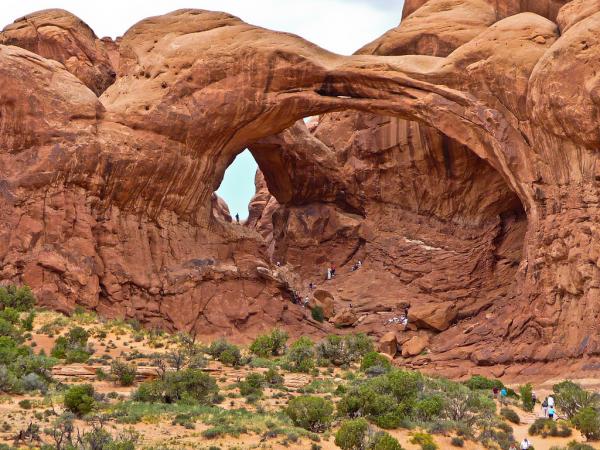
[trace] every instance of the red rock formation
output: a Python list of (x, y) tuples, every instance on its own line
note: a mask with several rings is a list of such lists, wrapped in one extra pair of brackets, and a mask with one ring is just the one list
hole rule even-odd
[[(331, 323), (381, 336), (395, 327), (393, 320), (408, 306), (417, 316), (398, 340), (415, 366), (446, 368), (448, 375), (463, 376), (475, 366), (489, 367), (493, 374), (518, 374), (521, 362), (551, 363), (548, 372), (577, 357), (589, 362), (600, 350), (595, 333), (599, 287), (598, 200), (597, 60), (599, 16), (586, 5), (568, 3), (558, 15), (563, 35), (553, 21), (562, 2), (493, 2), (430, 0), (398, 27), (350, 58), (331, 54), (299, 38), (250, 26), (229, 14), (184, 10), (138, 22), (115, 44), (100, 41), (67, 12), (37, 13), (2, 32), (1, 40), (24, 47), (0, 46), (0, 279), (32, 284), (42, 303), (68, 311), (77, 303), (110, 316), (135, 317), (150, 325), (246, 339), (258, 331), (280, 323), (295, 334), (319, 334), (333, 328), (311, 320), (306, 310), (288, 301), (292, 289), (305, 296), (308, 280), (322, 285), (327, 264), (337, 265), (337, 276), (325, 289), (333, 299)], [(272, 198), (261, 187), (260, 178), (249, 227), (228, 223), (224, 207), (213, 195), (228, 164), (247, 146), (255, 154)], [(321, 115), (308, 129), (299, 118)], [(358, 258), (364, 263), (358, 271), (349, 270)], [(431, 352), (417, 354), (424, 341)], [(118, 77), (111, 85), (111, 67)]]

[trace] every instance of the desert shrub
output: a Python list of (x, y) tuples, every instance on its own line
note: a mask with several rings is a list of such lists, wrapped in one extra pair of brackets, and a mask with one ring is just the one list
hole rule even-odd
[(28, 410), (32, 408), (32, 404), (30, 400), (28, 399), (24, 399), (20, 401), (19, 400), (18, 404), (21, 409), (25, 409)]
[(112, 378), (122, 386), (130, 386), (134, 383), (137, 371), (137, 367), (133, 364), (129, 364), (123, 361), (117, 359), (111, 362), (111, 374)]
[(436, 418), (440, 417), (443, 411), (444, 406), (444, 402), (442, 397), (438, 395), (432, 395), (432, 396), (425, 398), (415, 402), (413, 409), (413, 413), (415, 418), (422, 421), (429, 421)]
[(329, 335), (316, 345), (316, 350), (317, 356), (321, 361), (332, 364), (336, 366), (346, 366), (353, 362), (358, 360), (367, 353), (374, 350), (372, 341), (365, 334), (356, 334), (354, 335), (339, 336), (337, 335)]
[(307, 337), (303, 336), (293, 343), (290, 347), (286, 356), (285, 365), (286, 368), (291, 371), (308, 373), (314, 366), (314, 343)]
[(29, 311), (35, 306), (35, 298), (31, 290), (28, 286), (23, 286), (19, 287), (12, 285), (0, 287), (0, 309), (9, 308), (13, 308), (20, 312)]
[(371, 369), (378, 367), (382, 368), (382, 373), (389, 371), (392, 367), (392, 365), (388, 358), (381, 354), (374, 351), (372, 351), (365, 354), (362, 359), (361, 363), (360, 370), (365, 372), (367, 371), (371, 372), (370, 368)]
[(252, 343), (249, 348), (251, 352), (260, 357), (278, 356), (285, 353), (286, 343), (289, 337), (288, 333), (279, 329), (275, 329), (269, 334), (258, 336)]
[(567, 423), (563, 421), (555, 421), (551, 419), (543, 418), (538, 418), (531, 424), (529, 428), (528, 433), (533, 436), (539, 436), (546, 437), (550, 436), (555, 437), (567, 437), (571, 436), (572, 432)]
[(313, 432), (322, 432), (328, 428), (332, 420), (332, 416), (334, 408), (332, 402), (323, 398), (314, 396), (298, 396), (289, 401), (286, 412), (295, 425), (306, 429)]
[(572, 417), (571, 421), (577, 430), (579, 430), (584, 437), (588, 440), (596, 440), (600, 439), (600, 415), (597, 410), (588, 406), (581, 409)]
[[(580, 443), (576, 441), (572, 441), (567, 444), (566, 450), (595, 450), (593, 446), (584, 443)], [(555, 448), (554, 447), (550, 449), (552, 450)], [(561, 450), (563, 449), (558, 449)]]
[(32, 331), (33, 329), (33, 324), (36, 316), (35, 311), (30, 311), (25, 317), (25, 318), (21, 320), (21, 326), (24, 330), (28, 331)]
[(160, 402), (169, 403), (184, 402), (191, 403), (210, 404), (218, 393), (218, 388), (216, 382), (211, 376), (199, 369), (185, 369), (175, 372), (166, 372), (163, 379), (143, 382), (134, 393), (132, 397), (134, 401), (147, 402)]
[(519, 391), (521, 398), (521, 403), (524, 410), (529, 412), (533, 411), (535, 404), (532, 394), (532, 385), (529, 383), (519, 387)]
[(46, 393), (48, 386), (46, 380), (36, 373), (30, 373), (20, 378), (22, 386), (25, 391), (32, 391), (39, 390), (42, 394)]
[(509, 408), (501, 408), (500, 413), (501, 416), (505, 418), (509, 421), (515, 424), (520, 424), (520, 418), (518, 414), (513, 410)]
[(438, 448), (437, 444), (434, 441), (431, 435), (427, 433), (418, 432), (414, 433), (410, 440), (412, 444), (418, 445), (424, 450), (434, 450)]
[(386, 375), (389, 381), (389, 386), (392, 393), (399, 402), (416, 398), (423, 387), (424, 380), (422, 375), (418, 372), (395, 370)]
[(455, 447), (464, 447), (464, 439), (460, 438), (462, 437), (455, 436), (451, 438), (451, 445)]
[(88, 350), (88, 341), (89, 335), (87, 331), (81, 327), (74, 327), (68, 331), (66, 335), (58, 337), (51, 352), (51, 356), (61, 359), (65, 359), (67, 363), (78, 362), (86, 362), (92, 352)]
[(82, 416), (91, 412), (94, 406), (94, 390), (92, 385), (88, 384), (84, 384), (80, 385), (75, 385), (69, 388), (67, 392), (64, 395), (64, 405), (67, 410), (79, 416)]
[(368, 422), (363, 417), (358, 419), (348, 420), (343, 422), (340, 427), (335, 436), (335, 444), (343, 450), (363, 450), (365, 447), (365, 441), (369, 428)]
[(325, 321), (324, 311), (322, 307), (317, 305), (311, 308), (311, 315), (314, 320), (321, 323)]
[(207, 353), (217, 360), (226, 365), (232, 366), (236, 366), (240, 364), (241, 360), (241, 356), (240, 349), (236, 345), (228, 343), (227, 341), (221, 339), (213, 342), (208, 348)]
[(246, 397), (251, 396), (255, 396), (259, 397), (262, 396), (263, 390), (263, 385), (265, 381), (264, 377), (258, 373), (251, 373), (246, 376), (245, 380), (239, 383), (239, 389), (241, 395)]
[(51, 381), (51, 369), (56, 361), (41, 354), (36, 356), (30, 347), (21, 344), (12, 336), (0, 335), (0, 391), (8, 393), (19, 393), (25, 390), (30, 390), (39, 389), (45, 392), (45, 387), (35, 381), (35, 387), (31, 387), (29, 382), (34, 382), (34, 377), (39, 377), (45, 382)]
[(566, 418), (571, 418), (575, 416), (580, 409), (588, 407), (597, 409), (600, 408), (600, 396), (596, 393), (584, 390), (581, 386), (571, 381), (567, 380), (553, 386), (553, 390), (555, 394), (555, 400), (556, 406)]
[(266, 384), (270, 385), (271, 386), (279, 386), (283, 384), (284, 382), (284, 378), (276, 369), (271, 367), (265, 372), (263, 376)]
[(384, 432), (379, 432), (374, 434), (369, 443), (367, 448), (370, 450), (403, 450), (398, 440), (393, 437), (388, 433)]
[(499, 380), (495, 379), (490, 379), (480, 375), (474, 375), (467, 381), (465, 383), (466, 386), (473, 390), (491, 390), (494, 388), (502, 389), (504, 387), (503, 383)]

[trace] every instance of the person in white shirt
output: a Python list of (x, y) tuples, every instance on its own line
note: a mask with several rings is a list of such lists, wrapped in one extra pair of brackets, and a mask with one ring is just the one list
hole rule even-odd
[(530, 447), (530, 443), (527, 438), (524, 438), (520, 446), (521, 450), (528, 450)]

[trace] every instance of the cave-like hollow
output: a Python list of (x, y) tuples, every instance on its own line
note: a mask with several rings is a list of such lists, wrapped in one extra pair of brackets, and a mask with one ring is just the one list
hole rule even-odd
[[(325, 114), (308, 122), (299, 121), (293, 127), (248, 145), (259, 167), (256, 177), (256, 193), (249, 206), (250, 215), (245, 226), (258, 232), (272, 264), (285, 263), (297, 273), (301, 289), (311, 281), (321, 285), (327, 265), (335, 264), (343, 275), (326, 287), (332, 291), (339, 309), (349, 304), (366, 313), (377, 312), (392, 316), (407, 303), (454, 303), (458, 311), (454, 323), (471, 318), (491, 307), (514, 298), (527, 224), (526, 214), (521, 201), (498, 171), (467, 147), (430, 126), (402, 119), (352, 111)], [(382, 326), (368, 319), (357, 326), (363, 331), (379, 334)], [(350, 268), (358, 258), (365, 262), (361, 273), (350, 273)]]

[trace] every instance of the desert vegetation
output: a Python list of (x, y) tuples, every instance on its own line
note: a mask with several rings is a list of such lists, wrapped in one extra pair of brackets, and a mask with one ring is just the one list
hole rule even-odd
[[(223, 448), (338, 448), (352, 450), (434, 449), (448, 447), (507, 449), (521, 438), (516, 433), (524, 432), (532, 441), (560, 439), (557, 449), (586, 449), (600, 438), (599, 396), (570, 380), (555, 384), (553, 391), (560, 420), (538, 418), (530, 423), (523, 422), (536, 407), (531, 384), (507, 387), (500, 381), (477, 375), (460, 382), (395, 367), (386, 356), (377, 352), (371, 338), (362, 334), (330, 335), (315, 341), (305, 336), (293, 340), (284, 330), (274, 329), (261, 334), (245, 348), (222, 339), (204, 343), (185, 333), (171, 334), (141, 327), (135, 320), (104, 320), (79, 308), (70, 317), (34, 308), (35, 299), (27, 287), (0, 288), (0, 383), (2, 416), (0, 446), (2, 450), (26, 446), (46, 449)], [(504, 389), (507, 395), (500, 403), (493, 394)]]

